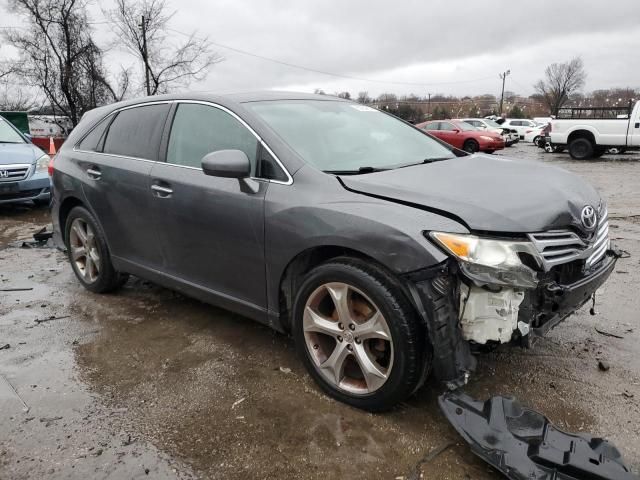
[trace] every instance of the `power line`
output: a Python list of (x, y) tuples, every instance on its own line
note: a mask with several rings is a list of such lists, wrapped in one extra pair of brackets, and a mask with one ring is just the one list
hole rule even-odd
[[(241, 49), (209, 40), (211, 44), (240, 54), (289, 67), (329, 76), (373, 83), (393, 85), (403, 85), (425, 87), (432, 86), (471, 83), (494, 78), (491, 76), (466, 80), (443, 82), (431, 82), (433, 83), (419, 82), (387, 81), (336, 73), (291, 63), (257, 54)], [(190, 37), (194, 36), (178, 30), (168, 28), (168, 30)]]

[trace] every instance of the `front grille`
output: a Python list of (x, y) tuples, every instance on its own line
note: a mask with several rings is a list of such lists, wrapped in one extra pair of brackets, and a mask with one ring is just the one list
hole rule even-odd
[(4, 182), (13, 181), (19, 181), (24, 179), (28, 176), (31, 165), (27, 164), (12, 164), (10, 165), (0, 165), (0, 181), (6, 181)]
[(542, 233), (530, 234), (530, 238), (549, 267), (568, 262), (572, 260), (582, 252), (587, 246), (583, 240), (575, 233), (566, 231), (551, 231)]
[(586, 266), (589, 268), (598, 262), (606, 253), (610, 245), (609, 234), (609, 229), (608, 214), (606, 206), (598, 224), (597, 231), (593, 245), (591, 248), (592, 252), (586, 261)]
[(597, 263), (606, 253), (610, 245), (608, 215), (607, 208), (603, 207), (599, 216), (599, 220), (596, 232), (592, 240), (588, 242), (579, 237), (575, 232), (565, 230), (559, 231), (553, 231), (529, 234), (530, 239), (542, 257), (545, 271), (549, 271), (555, 266), (578, 260), (584, 260), (585, 267), (589, 268)]

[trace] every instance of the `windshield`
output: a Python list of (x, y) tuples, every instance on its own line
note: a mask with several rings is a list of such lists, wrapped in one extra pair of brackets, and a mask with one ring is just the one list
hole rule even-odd
[(313, 100), (285, 100), (248, 103), (244, 105), (254, 112), (262, 119), (294, 150), (308, 162), (323, 171), (336, 172), (354, 172), (387, 169), (434, 160), (454, 158), (454, 154), (447, 148), (428, 136), (389, 115), (367, 106), (345, 102)]
[(22, 136), (5, 120), (0, 118), (0, 143), (26, 143)]

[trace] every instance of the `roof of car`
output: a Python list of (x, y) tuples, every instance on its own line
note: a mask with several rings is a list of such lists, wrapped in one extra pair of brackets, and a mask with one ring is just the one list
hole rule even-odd
[(210, 101), (216, 103), (243, 103), (263, 101), (294, 100), (313, 100), (336, 101), (347, 101), (341, 98), (329, 95), (325, 95), (295, 92), (273, 91), (258, 91), (254, 92), (227, 93), (197, 92), (187, 92), (166, 94), (147, 97), (141, 97), (121, 102), (116, 105), (130, 105), (152, 101), (183, 100), (187, 100)]

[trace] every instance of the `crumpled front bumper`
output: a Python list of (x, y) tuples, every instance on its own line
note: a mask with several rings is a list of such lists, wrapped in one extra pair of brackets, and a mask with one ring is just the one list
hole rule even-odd
[[(473, 341), (462, 330), (460, 298), (461, 285), (488, 286), (486, 276), (475, 279), (468, 277), (469, 272), (465, 272), (454, 259), (437, 266), (406, 275), (414, 301), (425, 321), (430, 343), (433, 349), (433, 375), (452, 389), (465, 384), (476, 364), (471, 348)], [(540, 279), (536, 287), (525, 290), (525, 299), (520, 305), (512, 336), (507, 336), (512, 342), (519, 341), (522, 346), (529, 346), (533, 337), (543, 335), (590, 300), (598, 289), (606, 282), (615, 267), (619, 253), (612, 249), (592, 269), (575, 274), (570, 282), (563, 282), (555, 271)], [(497, 315), (503, 314), (498, 310)]]
[(619, 254), (614, 250), (608, 250), (603, 259), (590, 270), (585, 272), (572, 282), (565, 282), (549, 279), (541, 280), (536, 290), (529, 292), (524, 303), (520, 308), (520, 320), (527, 320), (531, 327), (531, 331), (537, 335), (542, 336), (589, 301), (595, 293), (606, 281), (614, 270)]

